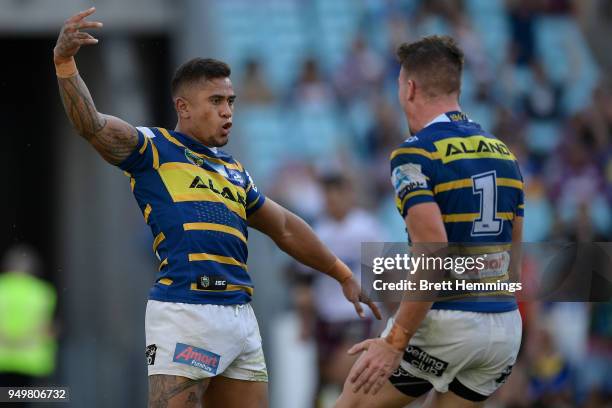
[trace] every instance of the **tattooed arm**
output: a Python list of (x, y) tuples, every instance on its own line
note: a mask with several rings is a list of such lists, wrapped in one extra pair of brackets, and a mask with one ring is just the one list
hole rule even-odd
[(98, 40), (79, 29), (98, 28), (102, 27), (102, 23), (98, 22), (85, 21), (84, 19), (95, 12), (93, 7), (69, 18), (63, 26), (54, 49), (54, 61), (58, 75), (59, 90), (66, 113), (77, 132), (91, 144), (107, 162), (116, 165), (125, 160), (137, 146), (138, 140), (137, 130), (133, 126), (118, 118), (98, 112), (87, 87), (75, 68), (74, 57), (82, 45), (90, 45), (97, 44)]

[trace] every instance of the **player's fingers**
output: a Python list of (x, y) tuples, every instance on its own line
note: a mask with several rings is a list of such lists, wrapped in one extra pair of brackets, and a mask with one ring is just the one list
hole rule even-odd
[(70, 39), (72, 44), (76, 46), (85, 45), (97, 44), (98, 40), (90, 34), (85, 32), (78, 32), (70, 34)]
[(358, 300), (354, 302), (353, 302), (355, 309), (357, 313), (362, 319), (365, 318), (365, 314), (361, 305), (359, 301)]
[(352, 368), (349, 373), (349, 382), (354, 383), (358, 378), (362, 372), (368, 368), (369, 364), (369, 360), (366, 356), (362, 356), (355, 364)]
[(96, 11), (96, 7), (92, 7), (88, 9), (80, 12), (70, 17), (66, 22), (75, 22), (81, 20), (86, 17), (92, 14)]
[(84, 21), (77, 23), (78, 30), (79, 29), (92, 29), (99, 28), (103, 27), (103, 23), (99, 21)]
[(92, 35), (86, 32), (79, 32), (73, 34), (73, 37), (79, 39), (96, 39)]
[(353, 355), (368, 349), (370, 340), (366, 340), (352, 346), (348, 351), (348, 354)]
[(377, 319), (380, 320), (382, 319), (382, 316), (378, 307), (370, 298), (362, 294), (361, 298), (362, 302), (368, 305), (368, 306), (372, 311)]
[(82, 29), (89, 29), (100, 28), (104, 25), (103, 24), (102, 22), (94, 21), (79, 21), (81, 22), (76, 22), (66, 25), (65, 30), (67, 32), (75, 32)]
[(94, 45), (98, 43), (99, 42), (98, 39), (93, 38), (89, 39), (79, 39), (78, 41), (79, 45)]
[(371, 370), (363, 385), (363, 389), (365, 394), (368, 394), (372, 388), (375, 384), (378, 376), (377, 375), (377, 370)]
[(372, 395), (376, 395), (378, 392), (383, 386), (387, 380), (388, 377), (384, 375), (381, 375), (381, 376), (375, 383), (372, 389)]
[(370, 386), (371, 378), (376, 374), (377, 368), (369, 367), (361, 372), (361, 373), (356, 379), (353, 386), (353, 390), (356, 394), (363, 387), (365, 393), (367, 393), (366, 389), (369, 390)]

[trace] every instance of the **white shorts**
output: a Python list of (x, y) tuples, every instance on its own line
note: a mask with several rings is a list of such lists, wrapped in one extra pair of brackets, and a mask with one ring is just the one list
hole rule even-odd
[[(522, 331), (522, 322), (518, 310), (502, 313), (480, 313), (450, 310), (434, 310), (429, 311), (419, 328), (410, 341), (398, 370), (389, 379), (397, 389), (412, 396), (428, 390), (431, 386), (419, 379), (427, 380), (439, 393), (448, 392), (450, 384), (451, 391), (466, 399), (476, 401), (484, 400), (503, 384), (509, 375), (514, 364), (520, 347)], [(390, 319), (382, 336), (389, 332), (394, 320)]]
[(196, 380), (220, 375), (234, 379), (267, 382), (268, 378), (259, 329), (253, 309), (249, 304), (241, 305), (232, 305), (194, 304), (164, 302), (149, 300), (147, 304), (145, 321), (146, 349), (148, 375), (160, 374), (181, 376)]

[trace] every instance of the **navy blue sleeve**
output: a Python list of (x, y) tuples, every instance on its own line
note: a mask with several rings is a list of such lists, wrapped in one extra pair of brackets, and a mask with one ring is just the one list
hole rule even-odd
[(409, 208), (417, 204), (427, 202), (435, 202), (431, 177), (433, 164), (432, 161), (432, 153), (420, 147), (408, 147), (402, 146), (394, 151), (391, 155), (391, 180), (395, 193), (395, 198), (396, 206), (401, 215), (405, 218)]
[(149, 128), (137, 127), (138, 137), (138, 142), (136, 147), (132, 153), (122, 162), (117, 166), (127, 172), (132, 173), (141, 172), (153, 168), (155, 169), (159, 167), (159, 154), (154, 142), (155, 135)]

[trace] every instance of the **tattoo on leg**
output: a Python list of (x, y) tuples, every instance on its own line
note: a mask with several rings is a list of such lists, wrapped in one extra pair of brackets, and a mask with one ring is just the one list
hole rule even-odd
[(191, 391), (189, 395), (185, 405), (186, 408), (192, 407), (196, 407), (199, 401), (199, 400), (195, 392)]
[[(192, 387), (199, 384), (200, 380), (180, 380), (179, 377), (164, 375), (153, 375), (149, 377), (149, 399), (150, 397), (149, 406), (151, 408), (167, 408), (172, 398), (173, 398)], [(192, 404), (193, 402), (197, 403), (199, 399), (197, 395), (201, 390), (191, 391), (187, 399), (187, 403)], [(189, 407), (193, 405), (185, 405)]]

